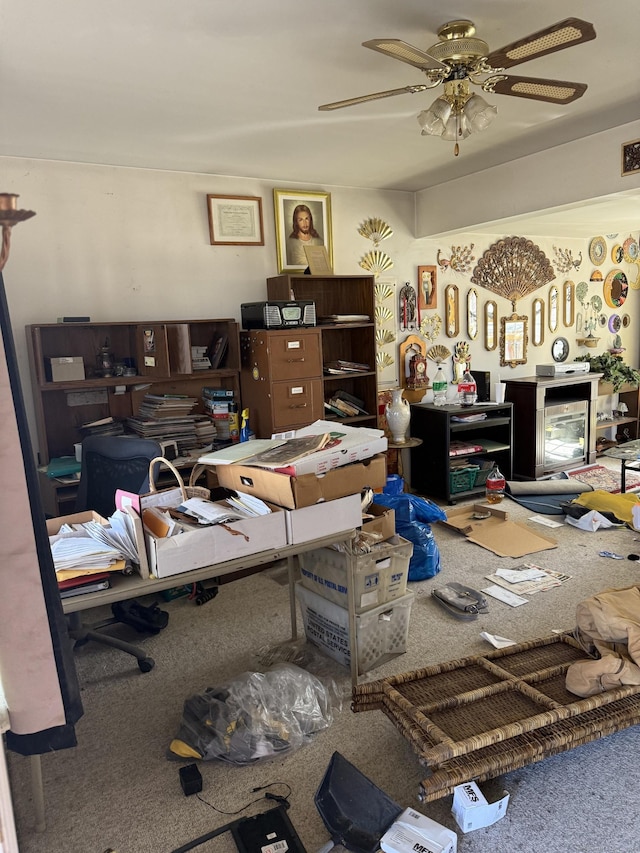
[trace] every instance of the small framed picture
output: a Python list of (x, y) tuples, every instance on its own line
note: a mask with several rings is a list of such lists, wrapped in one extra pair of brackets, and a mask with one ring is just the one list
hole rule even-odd
[(418, 294), (419, 306), (421, 310), (437, 309), (437, 270), (436, 265), (418, 266)]
[(622, 163), (621, 176), (625, 176), (633, 174), (638, 174), (640, 170), (640, 139), (624, 143), (621, 148), (622, 156)]
[(333, 268), (330, 194), (322, 192), (298, 192), (274, 189), (274, 203), (278, 268), (279, 272), (301, 272), (307, 268), (308, 262), (304, 247), (324, 246), (327, 253), (329, 267)]
[(260, 197), (231, 196), (207, 194), (207, 202), (211, 245), (228, 245), (232, 246), (243, 245), (260, 246), (264, 245), (262, 208), (262, 201)]

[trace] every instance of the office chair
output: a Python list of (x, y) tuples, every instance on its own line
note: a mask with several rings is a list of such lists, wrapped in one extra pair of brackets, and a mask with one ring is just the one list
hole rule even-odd
[(115, 492), (118, 488), (138, 494), (148, 491), (149, 485), (149, 464), (152, 459), (162, 455), (162, 449), (158, 442), (134, 436), (120, 435), (116, 436), (92, 436), (85, 438), (82, 444), (81, 472), (75, 510), (79, 512), (87, 510), (94, 510), (107, 519), (115, 510)]
[[(76, 512), (92, 510), (107, 518), (115, 512), (115, 491), (119, 488), (138, 494), (146, 492), (149, 486), (149, 464), (152, 459), (162, 455), (162, 448), (156, 441), (133, 436), (92, 436), (85, 438), (82, 444), (81, 474), (75, 508)], [(121, 621), (114, 617), (96, 624), (88, 625), (82, 622), (81, 612), (75, 612), (67, 615), (69, 636), (74, 640), (76, 647), (93, 640), (118, 649), (136, 657), (140, 671), (147, 672), (153, 668), (154, 662), (140, 647), (103, 633), (102, 629)]]

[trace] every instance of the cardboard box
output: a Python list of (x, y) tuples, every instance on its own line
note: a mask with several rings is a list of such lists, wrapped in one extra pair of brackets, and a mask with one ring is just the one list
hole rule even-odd
[(494, 802), (489, 802), (475, 782), (471, 781), (454, 787), (452, 813), (463, 832), (467, 832), (492, 825), (505, 816), (509, 800), (509, 793), (504, 791), (502, 796)]
[(373, 516), (373, 518), (363, 520), (362, 527), (362, 532), (369, 534), (373, 534), (380, 537), (380, 541), (388, 540), (395, 536), (396, 532), (395, 525), (395, 510), (374, 502), (367, 511), (367, 515)]
[(413, 550), (412, 542), (395, 535), (391, 540), (379, 543), (367, 554), (348, 554), (330, 547), (316, 549), (299, 555), (301, 579), (304, 586), (343, 607), (348, 606), (348, 578), (353, 577), (354, 589), (353, 594), (355, 613), (363, 612), (406, 595), (409, 565)]
[(400, 815), (383, 836), (380, 842), (381, 849), (387, 853), (446, 853), (457, 853), (457, 836), (455, 832), (447, 828), (428, 817), (408, 807)]
[[(407, 642), (411, 608), (414, 596), (412, 591), (401, 598), (355, 616), (356, 628), (356, 643), (358, 662), (358, 676), (405, 652)], [(349, 614), (347, 610), (304, 587), (300, 581), (296, 583), (296, 596), (301, 608), (305, 633), (308, 640), (340, 663), (348, 667), (351, 663), (349, 624)]]
[(109, 521), (94, 511), (84, 511), (77, 513), (45, 520), (48, 536), (53, 536), (57, 535), (61, 527), (66, 524), (71, 525), (80, 525), (90, 521), (94, 521), (104, 526), (109, 526)]
[(297, 477), (307, 473), (322, 474), (341, 466), (366, 459), (385, 452), (388, 446), (388, 441), (382, 430), (360, 427), (350, 427), (337, 422), (320, 420), (295, 432), (295, 437), (310, 435), (326, 432), (339, 435), (339, 443), (327, 449), (314, 452), (287, 466), (287, 473)]
[[(497, 555), (517, 558), (533, 553), (557, 547), (557, 541), (532, 530), (525, 523), (508, 521), (508, 512), (489, 505), (475, 504), (455, 508), (447, 511), (447, 520), (437, 522), (462, 533), (471, 541), (491, 551)], [(488, 511), (490, 517), (482, 519), (474, 518), (475, 514), (485, 515)]]
[(361, 507), (361, 499), (359, 494), (352, 494), (344, 497), (297, 509), (283, 511), (286, 519), (287, 539), (288, 544), (298, 544), (322, 537), (354, 529), (360, 526), (362, 520)]
[[(383, 453), (369, 459), (340, 467), (323, 474), (312, 473), (293, 476), (268, 469), (234, 463), (229, 465), (220, 465), (216, 467), (219, 485), (263, 499), (288, 509), (294, 509), (310, 506), (325, 501), (330, 501), (360, 492), (366, 487), (374, 489), (382, 488), (386, 482), (386, 458)], [(354, 526), (360, 526), (361, 520)]]
[(214, 525), (164, 538), (158, 538), (147, 532), (145, 536), (150, 570), (155, 577), (163, 578), (206, 566), (213, 566), (217, 563), (265, 550), (281, 548), (287, 544), (287, 536), (284, 511), (278, 507), (272, 507), (272, 513), (266, 515), (221, 525)]
[(69, 356), (67, 357), (45, 358), (45, 373), (48, 381), (62, 381), (85, 380), (85, 372), (83, 360), (82, 356), (74, 357)]

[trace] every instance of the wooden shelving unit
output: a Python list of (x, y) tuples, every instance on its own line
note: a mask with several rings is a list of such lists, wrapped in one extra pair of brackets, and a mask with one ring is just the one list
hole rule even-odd
[[(206, 320), (172, 321), (33, 324), (26, 327), (27, 341), (34, 401), (38, 448), (37, 465), (43, 468), (52, 458), (74, 455), (74, 444), (82, 441), (81, 425), (107, 417), (124, 419), (137, 413), (139, 405), (146, 393), (188, 395), (200, 399), (202, 387), (233, 388), (235, 400), (240, 403), (240, 364), (238, 323), (232, 319), (210, 319)], [(49, 479), (40, 471), (41, 489), (45, 511), (50, 515), (60, 515), (72, 509), (75, 502), (76, 486)], [(191, 346), (209, 346), (213, 337), (223, 333), (228, 339), (227, 352), (221, 368), (214, 370), (193, 369)], [(47, 367), (49, 358), (83, 357), (85, 378), (67, 381), (51, 381)], [(106, 341), (117, 362), (132, 359), (136, 365), (137, 375), (104, 377), (100, 375), (97, 356)], [(145, 350), (145, 340), (150, 337), (149, 332), (153, 332), (153, 351)], [(200, 401), (193, 412), (205, 413)]]
[[(267, 292), (269, 300), (313, 300), (319, 324), (321, 355), (324, 371), (321, 377), (322, 387), (322, 404), (330, 399), (337, 389), (341, 389), (364, 401), (367, 414), (341, 418), (323, 411), (322, 418), (356, 426), (360, 425), (372, 427), (377, 426), (377, 375), (374, 313), (375, 307), (374, 276), (367, 275), (341, 276), (322, 276), (285, 274), (267, 279)], [(326, 370), (327, 363), (338, 360), (363, 363), (370, 366), (370, 371), (335, 375), (327, 375)], [(322, 319), (333, 315), (351, 316), (365, 315), (370, 319), (365, 322), (350, 322), (326, 323)]]

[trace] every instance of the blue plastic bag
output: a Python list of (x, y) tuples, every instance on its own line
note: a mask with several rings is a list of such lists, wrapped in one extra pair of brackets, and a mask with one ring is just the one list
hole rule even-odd
[(440, 572), (440, 553), (429, 523), (446, 519), (446, 514), (439, 506), (425, 498), (408, 493), (393, 495), (383, 493), (374, 495), (374, 503), (394, 509), (397, 534), (413, 543), (413, 553), (409, 564), (408, 581), (417, 581), (431, 578)]

